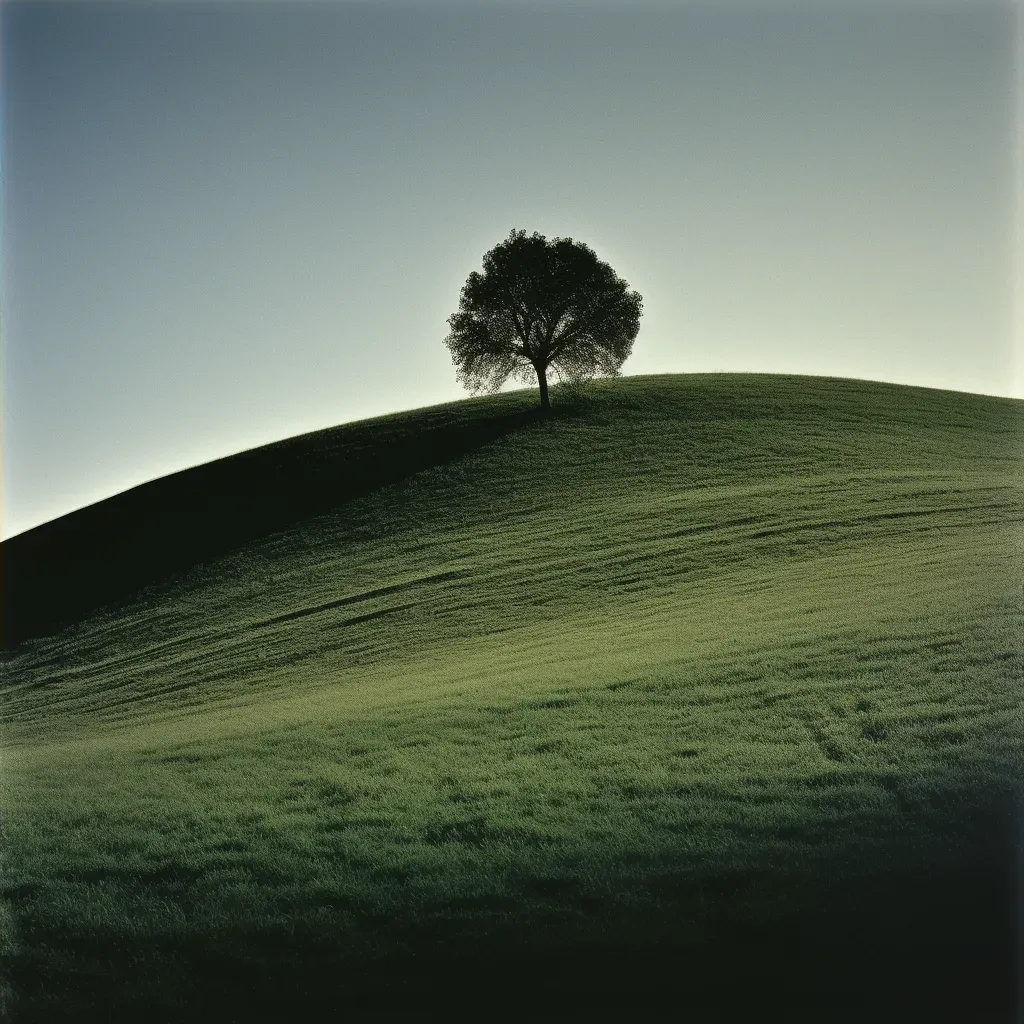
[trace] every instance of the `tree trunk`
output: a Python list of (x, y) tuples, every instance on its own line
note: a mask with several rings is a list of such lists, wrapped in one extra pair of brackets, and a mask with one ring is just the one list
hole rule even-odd
[(546, 415), (550, 410), (550, 406), (548, 394), (548, 388), (546, 372), (546, 367), (539, 365), (534, 365), (538, 376), (540, 390), (541, 408)]

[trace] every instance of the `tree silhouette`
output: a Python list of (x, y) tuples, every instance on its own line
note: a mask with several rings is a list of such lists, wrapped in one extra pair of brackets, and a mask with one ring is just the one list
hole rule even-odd
[(560, 380), (577, 383), (592, 376), (617, 376), (637, 337), (643, 299), (584, 243), (558, 237), (549, 242), (543, 235), (513, 230), (507, 238), (483, 256), (483, 273), (472, 272), (462, 290), (458, 311), (447, 320), (451, 330), (444, 342), (451, 352), (459, 382), (475, 393), (496, 392), (511, 376), (528, 384), (537, 375), (542, 410), (549, 411), (548, 370), (553, 369)]

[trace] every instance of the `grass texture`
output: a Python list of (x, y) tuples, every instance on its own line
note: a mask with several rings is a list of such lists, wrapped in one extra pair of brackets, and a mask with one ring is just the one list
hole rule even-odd
[[(668, 375), (595, 382), (542, 419), (178, 574), (4, 655), (2, 716), (4, 1001), (14, 1020), (221, 1020), (377, 1011), (390, 999), (482, 1012), (495, 993), (574, 1005), (653, 993), (687, 1007), (725, 1008), (745, 993), (763, 1006), (830, 1020), (894, 1015), (1013, 1020), (1024, 741), (1024, 402), (859, 381), (762, 375)], [(537, 400), (529, 390), (458, 403), (284, 441), (279, 459), (305, 461), (359, 429), (386, 453), (389, 433), (427, 420), (519, 413)]]

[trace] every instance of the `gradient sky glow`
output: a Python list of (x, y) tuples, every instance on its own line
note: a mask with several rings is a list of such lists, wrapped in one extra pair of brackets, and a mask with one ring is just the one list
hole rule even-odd
[(811, 2), (789, 6), (612, 2), (599, 7), (497, 0), (474, 6), (454, 0), (307, 4), (208, 0), (201, 3), (4, 3), (2, 10), (3, 191), (2, 374), (4, 538), (141, 482), (227, 454), (337, 423), (464, 397), (442, 340), (465, 278), (513, 227), (584, 240), (644, 297), (643, 325), (624, 373), (763, 371), (858, 377), (1024, 398), (1014, 286), (1020, 223), (1019, 24), (1011, 5)]

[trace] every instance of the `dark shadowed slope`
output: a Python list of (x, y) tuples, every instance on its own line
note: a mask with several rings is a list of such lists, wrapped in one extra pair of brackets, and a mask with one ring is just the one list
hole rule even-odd
[(351, 424), (286, 440), (154, 480), (35, 528), (0, 544), (0, 571), (3, 581), (3, 642), (7, 650), (28, 638), (44, 635), (162, 579), (340, 505), (427, 468), (449, 462), (537, 418), (534, 404), (521, 394), (490, 403), (466, 402), (439, 406)]

